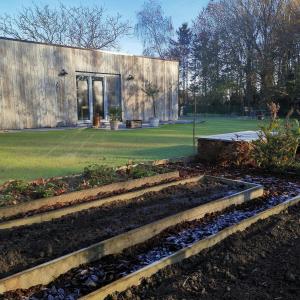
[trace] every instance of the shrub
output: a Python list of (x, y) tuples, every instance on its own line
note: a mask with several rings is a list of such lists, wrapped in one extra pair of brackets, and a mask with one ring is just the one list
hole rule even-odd
[(6, 187), (5, 190), (6, 193), (22, 193), (26, 192), (29, 186), (30, 185), (26, 182), (22, 180), (15, 180), (10, 182), (9, 182)]
[(122, 112), (121, 108), (117, 106), (112, 106), (111, 108), (110, 106), (109, 112), (109, 116), (111, 121), (119, 121), (121, 120)]
[(54, 196), (59, 195), (63, 193), (67, 190), (67, 186), (65, 182), (61, 181), (56, 181), (54, 182), (45, 182), (44, 184), (36, 185), (32, 185), (31, 187), (31, 191), (27, 192), (30, 194), (32, 198), (37, 198), (35, 199), (42, 198), (50, 197)]
[(11, 194), (0, 194), (0, 207), (3, 206), (15, 204), (17, 204), (17, 201), (15, 200), (13, 195)]
[(261, 126), (258, 140), (253, 142), (253, 146), (252, 155), (257, 165), (264, 168), (284, 168), (289, 167), (295, 163), (296, 152), (299, 145), (300, 131), (298, 121), (294, 120), (293, 123), (286, 119), (286, 122), (281, 122), (277, 117), (279, 106), (274, 103), (272, 103), (268, 106), (271, 113), (271, 120), (267, 126)]
[(134, 179), (146, 177), (153, 176), (157, 174), (158, 173), (156, 168), (152, 166), (148, 165), (138, 165), (134, 167), (127, 168), (127, 173), (129, 177)]
[(88, 166), (84, 168), (83, 175), (84, 179), (88, 182), (90, 186), (102, 185), (103, 184), (112, 182), (116, 181), (117, 177), (118, 177), (116, 172), (115, 169), (110, 167), (96, 164), (94, 164)]

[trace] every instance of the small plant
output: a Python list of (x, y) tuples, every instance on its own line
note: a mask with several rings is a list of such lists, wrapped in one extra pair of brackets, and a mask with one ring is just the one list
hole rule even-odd
[(110, 106), (109, 113), (110, 121), (120, 121), (121, 119), (122, 111), (120, 107), (116, 106), (112, 106), (111, 108)]
[(93, 186), (102, 185), (108, 183), (115, 182), (118, 178), (117, 174), (114, 168), (113, 168), (106, 166), (95, 164), (94, 164), (84, 168), (83, 175), (85, 182), (86, 186)]
[(21, 180), (17, 180), (9, 182), (3, 185), (0, 196), (0, 206), (10, 205), (14, 205), (20, 202), (25, 202), (34, 199), (49, 197), (55, 196), (64, 193), (67, 189), (67, 185), (64, 181), (60, 180), (56, 180), (53, 182), (47, 181), (43, 179), (40, 179), (30, 183)]
[(12, 194), (1, 194), (0, 197), (0, 207), (2, 206), (13, 205), (17, 204), (17, 202)]
[(277, 116), (280, 108), (278, 104), (272, 103), (268, 105), (271, 116), (270, 123), (266, 126), (261, 126), (258, 140), (253, 142), (252, 156), (256, 163), (259, 167), (279, 169), (289, 167), (295, 162), (296, 153), (299, 145), (300, 132), (299, 128), (299, 124), (295, 119), (293, 123), (287, 119), (285, 123), (280, 121)]
[(137, 166), (129, 168), (127, 168), (127, 173), (129, 177), (134, 179), (146, 177), (153, 176), (157, 174), (158, 173), (156, 169), (152, 166), (146, 165), (137, 165)]
[(64, 181), (60, 180), (56, 180), (52, 182), (43, 180), (41, 180), (41, 183), (35, 183), (31, 184), (29, 189), (27, 192), (28, 195), (30, 195), (30, 198), (36, 199), (56, 196), (62, 194), (66, 192), (68, 187), (66, 183)]
[(28, 183), (22, 180), (16, 180), (9, 182), (5, 189), (5, 192), (8, 193), (24, 193), (28, 189), (29, 185)]
[(153, 114), (154, 118), (157, 118), (157, 101), (157, 97), (159, 93), (159, 91), (158, 87), (150, 82), (146, 82), (145, 85), (144, 89), (143, 87), (142, 90), (143, 92), (152, 99), (153, 110)]
[(55, 195), (55, 186), (56, 185), (48, 183), (50, 184), (36, 186), (32, 193), (33, 193), (35, 199), (42, 198), (51, 197)]

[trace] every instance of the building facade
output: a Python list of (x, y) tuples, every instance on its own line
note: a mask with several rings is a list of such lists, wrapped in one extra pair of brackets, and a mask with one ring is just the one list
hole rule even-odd
[(99, 115), (103, 119), (108, 119), (109, 108), (119, 106), (122, 110), (122, 121), (136, 119), (147, 121), (153, 116), (153, 101), (141, 90), (148, 81), (158, 87), (159, 91), (156, 103), (157, 116), (161, 121), (176, 120), (178, 116), (178, 62), (145, 57), (120, 54), (103, 51), (77, 48), (1, 38), (0, 43), (0, 129), (15, 129), (49, 127), (66, 126), (74, 126), (84, 123), (91, 123), (95, 115)]

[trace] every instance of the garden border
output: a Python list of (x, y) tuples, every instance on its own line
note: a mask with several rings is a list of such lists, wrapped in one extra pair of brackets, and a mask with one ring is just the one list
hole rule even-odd
[(6, 221), (0, 223), (0, 230), (4, 229), (8, 229), (14, 227), (29, 225), (50, 221), (67, 215), (89, 209), (94, 208), (117, 201), (126, 201), (143, 195), (150, 192), (157, 192), (165, 188), (177, 185), (190, 183), (195, 182), (200, 178), (204, 177), (204, 175), (199, 176), (175, 181), (159, 185), (155, 185), (151, 187), (136, 191), (124, 193), (117, 195), (85, 202), (69, 206), (48, 211), (41, 213), (35, 214), (31, 216), (18, 218)]
[(180, 176), (178, 171), (174, 171), (170, 172), (142, 178), (123, 181), (112, 183), (97, 187), (84, 190), (76, 191), (62, 194), (57, 196), (42, 198), (23, 203), (16, 205), (8, 206), (0, 208), (0, 219), (10, 217), (21, 213), (25, 213), (34, 210), (39, 209), (43, 207), (57, 204), (61, 204), (71, 202), (80, 199), (84, 199), (90, 197), (94, 197), (101, 193), (114, 192), (123, 190), (124, 191), (128, 191), (137, 188), (141, 187), (148, 184), (157, 184), (165, 180), (178, 179)]
[(115, 281), (85, 296), (79, 298), (79, 300), (100, 300), (104, 299), (109, 295), (115, 292), (121, 292), (132, 286), (136, 286), (140, 284), (143, 279), (150, 277), (160, 270), (166, 267), (179, 262), (196, 254), (217, 244), (231, 235), (239, 231), (243, 231), (260, 220), (268, 218), (285, 210), (289, 207), (300, 203), (300, 195), (297, 196), (264, 211), (263, 211), (236, 224), (226, 228), (217, 233), (195, 243), (190, 246), (180, 250), (169, 256), (147, 266), (133, 273)]
[[(242, 183), (246, 185), (246, 190), (241, 191), (229, 196), (206, 203), (185, 211), (170, 216), (145, 225), (87, 247), (45, 263), (4, 278), (0, 280), (0, 294), (10, 290), (30, 288), (35, 285), (43, 284), (47, 284), (60, 275), (82, 264), (91, 262), (97, 260), (106, 255), (118, 253), (124, 249), (145, 241), (151, 238), (167, 228), (182, 222), (192, 220), (203, 217), (205, 214), (220, 211), (232, 205), (238, 205), (255, 198), (260, 197), (263, 193), (263, 187), (260, 185), (234, 180), (225, 179), (227, 183), (238, 184)], [(203, 175), (184, 180), (187, 182), (195, 182), (204, 178)], [(221, 177), (220, 181), (225, 181)], [(211, 178), (209, 175), (204, 177)]]

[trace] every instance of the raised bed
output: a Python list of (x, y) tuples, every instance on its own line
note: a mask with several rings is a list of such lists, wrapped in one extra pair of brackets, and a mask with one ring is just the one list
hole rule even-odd
[(101, 300), (106, 298), (107, 296), (116, 292), (121, 292), (132, 286), (136, 286), (140, 284), (142, 279), (148, 278), (165, 267), (181, 261), (215, 245), (231, 235), (239, 231), (243, 231), (254, 223), (280, 213), (289, 207), (300, 203), (300, 194), (299, 196), (292, 198), (271, 208), (267, 209), (236, 224), (228, 227), (220, 231), (216, 234), (212, 235), (178, 251), (173, 254), (147, 266), (141, 269), (107, 285), (83, 297), (79, 298), (81, 300)]
[(0, 293), (17, 288), (28, 288), (35, 285), (42, 284), (46, 284), (50, 282), (55, 278), (71, 269), (83, 264), (97, 260), (104, 256), (111, 254), (118, 253), (124, 249), (143, 242), (158, 234), (165, 229), (181, 222), (203, 217), (205, 214), (220, 211), (232, 205), (240, 204), (257, 197), (261, 196), (263, 192), (262, 186), (238, 181), (222, 179), (223, 178), (205, 177), (202, 176), (189, 179), (190, 181), (209, 180), (218, 180), (234, 186), (242, 184), (245, 188), (243, 191), (237, 192), (226, 197), (209, 202), (193, 208), (162, 219), (100, 242), (88, 247), (67, 255), (8, 277), (0, 280)]
[(198, 142), (198, 159), (208, 162), (213, 163), (217, 162), (220, 163), (225, 163), (232, 162), (238, 164), (249, 164), (253, 163), (250, 154), (252, 147), (252, 142), (258, 138), (258, 133), (254, 131), (243, 131), (239, 132), (236, 132), (224, 134), (220, 134), (208, 136), (202, 136), (197, 138)]
[(94, 188), (63, 194), (58, 196), (50, 197), (34, 200), (16, 205), (0, 208), (0, 218), (7, 218), (16, 215), (25, 213), (30, 211), (37, 210), (45, 206), (51, 206), (59, 204), (62, 205), (66, 205), (71, 203), (77, 200), (81, 200), (83, 201), (92, 197), (95, 197), (102, 194), (108, 193), (112, 194), (119, 191), (126, 192), (135, 189), (140, 188), (146, 185), (153, 185), (158, 184), (165, 181), (174, 180), (179, 178), (179, 171), (175, 171), (144, 178), (129, 180), (127, 181), (114, 183)]
[(189, 178), (168, 183), (156, 185), (155, 186), (132, 192), (125, 193), (114, 196), (99, 199), (57, 209), (41, 213), (34, 214), (27, 217), (23, 217), (6, 221), (0, 222), (0, 229), (6, 229), (15, 227), (35, 224), (49, 221), (60, 218), (67, 215), (89, 209), (94, 208), (100, 207), (107, 204), (118, 201), (125, 201), (142, 196), (143, 195), (152, 192), (157, 192), (169, 187), (191, 183), (195, 182), (204, 176)]

